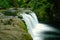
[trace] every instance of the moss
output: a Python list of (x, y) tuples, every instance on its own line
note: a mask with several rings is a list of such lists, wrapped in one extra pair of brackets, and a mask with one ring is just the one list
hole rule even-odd
[(21, 19), (19, 23), (18, 24), (18, 25), (27, 32), (27, 28), (23, 21)]

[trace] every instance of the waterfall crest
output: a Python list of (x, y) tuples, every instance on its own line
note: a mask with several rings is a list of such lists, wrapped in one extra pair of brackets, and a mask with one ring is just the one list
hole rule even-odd
[(27, 29), (31, 36), (32, 36), (33, 40), (43, 40), (46, 35), (43, 34), (43, 32), (48, 31), (55, 31), (55, 29), (45, 24), (39, 23), (36, 15), (34, 12), (29, 12), (31, 13), (27, 14), (24, 12), (21, 14), (19, 15), (22, 15), (23, 19), (25, 22), (27, 26)]

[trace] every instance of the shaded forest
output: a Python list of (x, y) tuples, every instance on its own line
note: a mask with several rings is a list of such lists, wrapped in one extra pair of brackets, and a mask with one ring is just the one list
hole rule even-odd
[(60, 27), (60, 0), (0, 0), (0, 9), (4, 9), (13, 8), (29, 8), (36, 13), (37, 16), (40, 22), (47, 23), (57, 27), (57, 25), (60, 29), (59, 25)]

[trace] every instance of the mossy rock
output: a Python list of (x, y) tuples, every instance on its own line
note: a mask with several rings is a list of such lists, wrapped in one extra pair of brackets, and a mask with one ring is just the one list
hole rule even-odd
[[(26, 31), (27, 29), (24, 23), (21, 19), (17, 18), (13, 17), (15, 18), (9, 18), (11, 17), (7, 18), (9, 16), (5, 17), (1, 16), (3, 17), (0, 17), (1, 18), (0, 21), (0, 40), (32, 40), (32, 38), (30, 34)], [(9, 20), (10, 24), (7, 23)], [(2, 22), (1, 23), (1, 21), (2, 21)], [(5, 24), (4, 25), (4, 23), (5, 23)]]
[(21, 28), (18, 27), (20, 26), (16, 26), (6, 25), (1, 25), (0, 28), (0, 40), (32, 40), (31, 36), (29, 35), (31, 34), (29, 34)]

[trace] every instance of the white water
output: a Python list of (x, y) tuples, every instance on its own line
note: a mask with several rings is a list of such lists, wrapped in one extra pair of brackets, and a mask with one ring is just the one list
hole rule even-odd
[(39, 23), (36, 15), (34, 12), (32, 12), (28, 14), (26, 14), (25, 12), (19, 15), (22, 15), (23, 19), (25, 22), (27, 26), (28, 31), (32, 37), (33, 39), (34, 40), (44, 40), (44, 37), (47, 35), (43, 34), (43, 32), (48, 31), (55, 31), (55, 29), (45, 24)]

